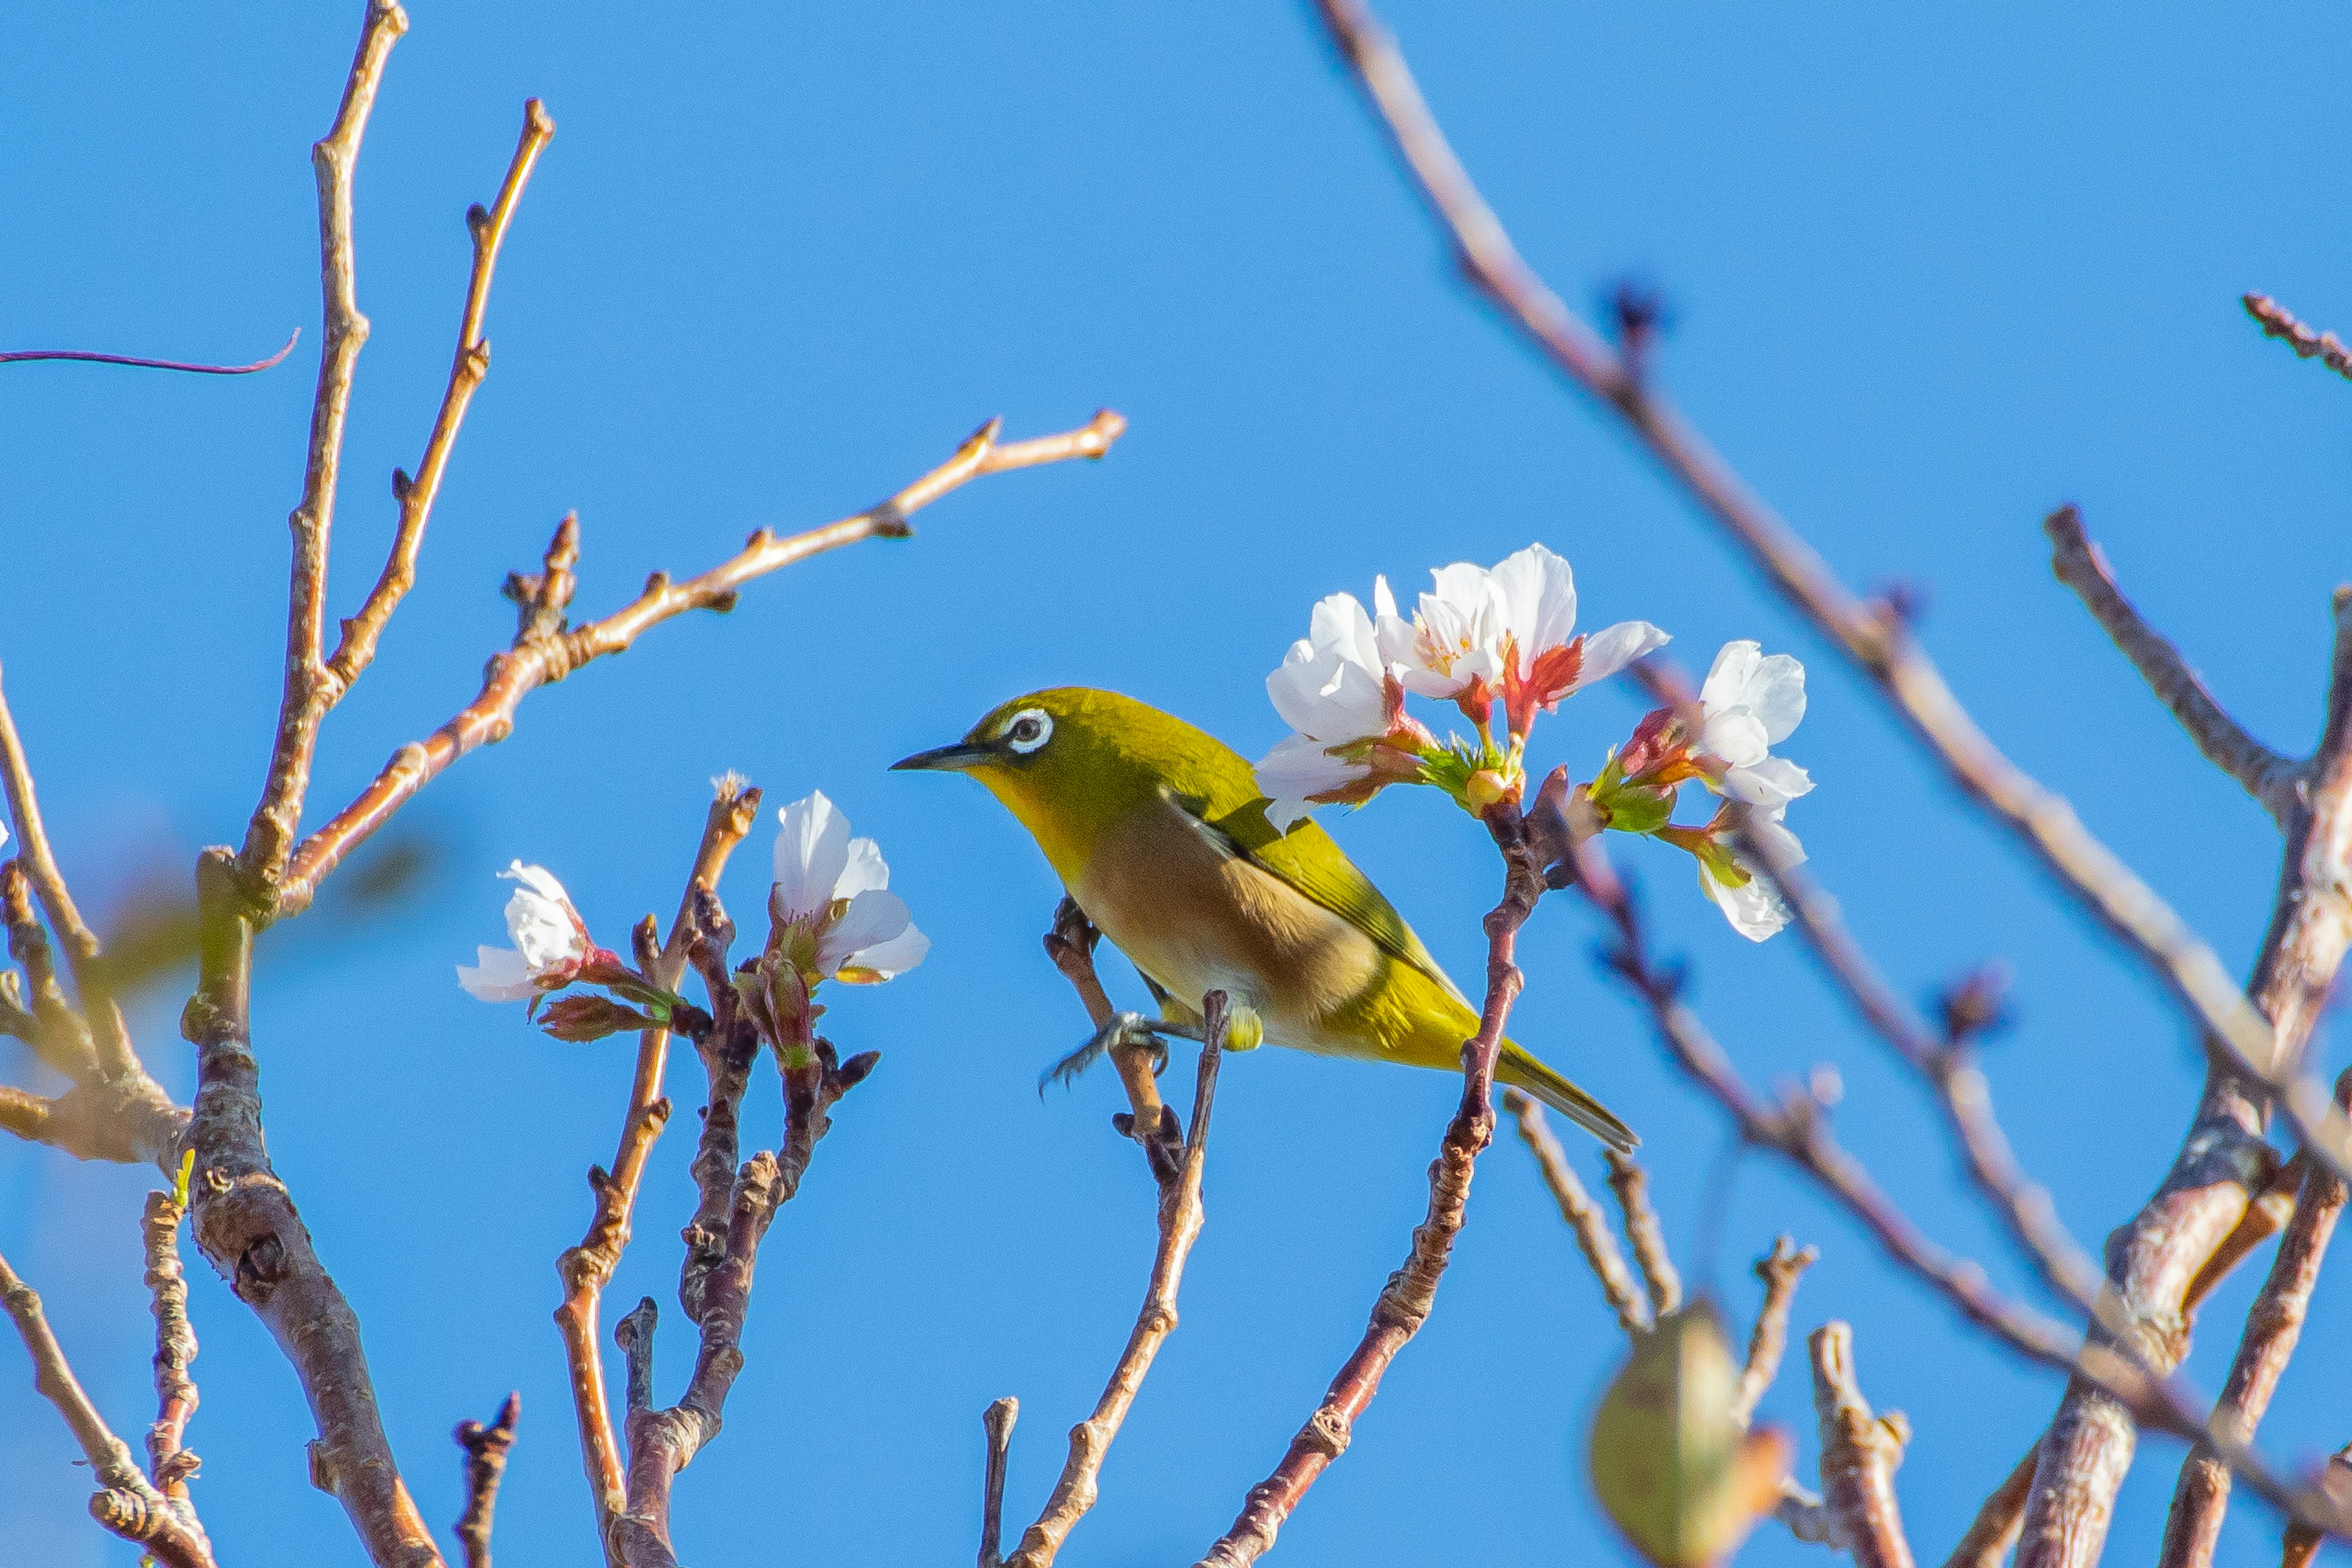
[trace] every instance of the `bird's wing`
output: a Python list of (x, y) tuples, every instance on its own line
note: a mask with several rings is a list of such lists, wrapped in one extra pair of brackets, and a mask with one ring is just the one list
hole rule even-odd
[(1318, 823), (1306, 819), (1285, 834), (1276, 831), (1265, 813), (1265, 801), (1248, 764), (1234, 754), (1238, 781), (1222, 776), (1231, 769), (1218, 769), (1209, 795), (1177, 795), (1174, 801), (1223, 852), (1244, 858), (1365, 933), (1391, 956), (1423, 973), (1467, 1006), (1471, 1005), (1402, 918)]

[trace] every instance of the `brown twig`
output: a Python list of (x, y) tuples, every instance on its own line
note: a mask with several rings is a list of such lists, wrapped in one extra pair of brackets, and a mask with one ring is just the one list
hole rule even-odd
[(1981, 1506), (1968, 1530), (1945, 1562), (1944, 1568), (2001, 1568), (2019, 1537), (2023, 1512), (2038, 1463), (2041, 1444), (2038, 1440)]
[(35, 911), (31, 879), (20, 859), (0, 862), (0, 918), (5, 921), (9, 955), (24, 968), (24, 992), (19, 992), (9, 974), (8, 997), (13, 1011), (30, 1017), (32, 1027), (28, 1037), (19, 1026), (9, 1032), (26, 1040), (50, 1067), (78, 1082), (95, 1073), (94, 1047), (88, 1029), (59, 984), (47, 935)]
[(325, 710), (322, 650), (330, 547), (343, 437), (357, 360), (371, 326), (357, 306), (352, 185), (360, 146), (391, 49), (408, 26), (408, 17), (396, 0), (371, 0), (334, 124), (312, 150), (320, 225), (323, 341), (310, 424), (302, 496), (289, 520), (292, 539), (285, 683), (271, 763), (240, 866), (249, 880), (274, 881), (297, 835), (318, 726)]
[(20, 351), (0, 352), (0, 363), (38, 362), (75, 362), (221, 375), (244, 375), (273, 368), (289, 355), (299, 339), (299, 331), (298, 327), (279, 350), (264, 359), (237, 366), (120, 355), (83, 351)]
[(425, 740), (404, 746), (352, 804), (301, 842), (277, 889), (277, 910), (282, 917), (306, 909), (320, 881), (457, 758), (509, 734), (519, 703), (533, 689), (562, 679), (592, 660), (625, 650), (644, 631), (691, 610), (730, 608), (742, 584), (821, 552), (870, 538), (908, 536), (908, 517), (965, 483), (989, 475), (1037, 465), (1103, 455), (1125, 427), (1121, 416), (1105, 410), (1086, 426), (1058, 435), (1000, 447), (994, 420), (968, 439), (949, 461), (882, 503), (834, 523), (784, 539), (756, 531), (741, 552), (682, 584), (657, 572), (635, 601), (604, 618), (555, 637), (530, 637), (494, 658), (478, 697)]
[(457, 1425), (452, 1436), (465, 1452), (466, 1507), (453, 1530), (465, 1550), (467, 1568), (492, 1568), (490, 1542), (496, 1500), (520, 1415), (520, 1395), (518, 1391), (508, 1394), (492, 1424), (487, 1426), (471, 1419)]
[(249, 1014), (254, 916), (240, 896), (232, 851), (216, 847), (199, 859), (197, 882), (203, 937), (198, 989), (183, 1014), (183, 1030), (196, 1047), (198, 1089), (186, 1142), (195, 1156), (190, 1186), (194, 1237), (209, 1260), (269, 1330), (303, 1385), (320, 1435), (310, 1448), (312, 1483), (337, 1497), (378, 1568), (445, 1568), (444, 1560), (398, 1473), (382, 1422), (355, 1313), (320, 1261), (287, 1188), (271, 1165), (262, 1131), (257, 1061), (251, 1048)]
[(214, 1568), (210, 1545), (149, 1481), (135, 1461), (128, 1446), (115, 1436), (80, 1386), (47, 1321), (38, 1295), (0, 1257), (0, 1306), (11, 1316), (33, 1361), (36, 1390), (56, 1406), (86, 1456), (99, 1489), (89, 1500), (92, 1516), (112, 1533), (141, 1545), (146, 1552), (169, 1568)]
[[(565, 1346), (583, 1460), (595, 1506), (599, 1542), (611, 1542), (610, 1518), (625, 1505), (625, 1474), (604, 1383), (600, 1349), (600, 1295), (616, 1270), (630, 1239), (634, 1205), (649, 1155), (672, 1110), (663, 1091), (669, 1031), (643, 1030), (618, 1148), (610, 1169), (591, 1166), (589, 1177), (594, 1205), (588, 1229), (579, 1246), (566, 1250), (557, 1260), (566, 1296), (553, 1315)], [(687, 963), (697, 889), (714, 889), (730, 855), (756, 822), (761, 792), (732, 773), (718, 780), (684, 895), (663, 951), (646, 972), (655, 984), (674, 991)], [(540, 605), (569, 596), (554, 585), (558, 565), (551, 559), (549, 574), (534, 586), (530, 598)]]
[(383, 629), (415, 580), (416, 563), (434, 502), (470, 400), (488, 374), (491, 347), (482, 330), (497, 259), (518, 202), (556, 127), (540, 100), (527, 100), (518, 144), (492, 207), (472, 206), (466, 215), (474, 256), (450, 376), (415, 478), (396, 470), (393, 486), (400, 509), (393, 547), (383, 572), (356, 616), (343, 622), (338, 647), (326, 662), (321, 700), (331, 709), (372, 662)]
[(1833, 1543), (1852, 1555), (1858, 1568), (1912, 1568), (1913, 1557), (1904, 1532), (1893, 1478), (1909, 1437), (1908, 1425), (1896, 1411), (1876, 1417), (1859, 1388), (1854, 1368), (1852, 1328), (1833, 1321), (1816, 1330), (1809, 1339), (1822, 1449), (1821, 1467), (1824, 1506), (1834, 1525)]
[(1801, 1093), (1776, 1105), (1759, 1100), (1679, 995), (1680, 972), (1655, 961), (1629, 891), (1595, 845), (1587, 841), (1575, 850), (1576, 884), (1613, 925), (1617, 940), (1605, 958), (1648, 1007), (1658, 1035), (1679, 1067), (1723, 1106), (1746, 1141), (1790, 1161), (1861, 1222), (1893, 1260), (1944, 1295), (1969, 1320), (2032, 1361), (2067, 1373), (2124, 1415), (2193, 1441), (2209, 1439), (2250, 1488), (2279, 1508), (2338, 1533), (2352, 1533), (2352, 1510), (2282, 1477), (2248, 1446), (2210, 1427), (2197, 1398), (2151, 1368), (2145, 1351), (2131, 1354), (2095, 1340), (2080, 1347), (2065, 1327), (1998, 1294), (1977, 1265), (1953, 1258), (1927, 1239), (1829, 1133), (1822, 1105)]
[(2242, 302), (2248, 314), (2261, 325), (2266, 336), (2284, 341), (2300, 358), (2317, 358), (2337, 374), (2352, 380), (2352, 353), (2333, 331), (2314, 331), (2270, 297), (2251, 293), (2242, 296)]
[(2278, 754), (2252, 737), (2223, 710), (2174, 646), (2148, 625), (2116, 585), (2102, 552), (2084, 533), (2077, 508), (2067, 504), (2050, 515), (2042, 525), (2053, 544), (2053, 568), (2059, 580), (2071, 588), (2208, 759), (2242, 785), (2284, 827), (2295, 807), (2295, 785), (2304, 770), (2300, 762)]
[[(1929, 1089), (1974, 1187), (2001, 1221), (2019, 1250), (2050, 1285), (2090, 1315), (2105, 1306), (2099, 1268), (2061, 1221), (2048, 1192), (2030, 1177), (2017, 1160), (1993, 1110), (1989, 1082), (1979, 1066), (1974, 1044), (1989, 1017), (1969, 1027), (1948, 1028), (1939, 1036), (1887, 982), (1841, 920), (1835, 904), (1801, 867), (1782, 861), (1771, 844), (1751, 830), (1746, 805), (1733, 805), (1741, 853), (1779, 891), (1818, 963), (1869, 1029), (1898, 1056)], [(1675, 709), (1687, 733), (1697, 734), (1704, 729), (1697, 694), (1682, 674), (1663, 660), (1643, 660), (1633, 674), (1652, 698)]]
[(1535, 1156), (1543, 1179), (1598, 1281), (1621, 1327), (1631, 1335), (1649, 1327), (1653, 1320), (1648, 1301), (1627, 1266), (1605, 1215), (1576, 1175), (1538, 1101), (1513, 1088), (1504, 1092), (1505, 1109), (1514, 1117), (1518, 1134)]
[[(1164, 1193), (1179, 1180), (1181, 1168), (1181, 1133), (1172, 1112), (1159, 1095), (1153, 1055), (1149, 1049), (1121, 1043), (1112, 1047), (1109, 1055), (1129, 1099), (1130, 1111), (1114, 1119), (1114, 1126), (1141, 1147), (1155, 1180)], [(1076, 992), (1097, 1032), (1110, 1026), (1118, 1015), (1095, 970), (1092, 953), (1101, 935), (1072, 898), (1066, 894), (1057, 905), (1052, 927), (1043, 941), (1048, 956)]]
[[(2290, 1523), (2284, 1531), (2282, 1568), (2308, 1568), (2325, 1539), (2324, 1533), (2299, 1523)], [(2338, 1495), (2352, 1494), (2352, 1445), (2331, 1456), (2320, 1484)]]
[(1252, 1488), (1234, 1523), (1207, 1552), (1196, 1568), (1244, 1568), (1271, 1548), (1280, 1529), (1318, 1477), (1348, 1447), (1355, 1421), (1370, 1405), (1388, 1367), (1428, 1317), (1464, 1218), (1476, 1158), (1491, 1142), (1493, 1072), (1509, 1012), (1524, 981), (1515, 961), (1516, 938), (1543, 892), (1544, 881), (1523, 817), (1509, 805), (1497, 805), (1483, 817), (1506, 862), (1504, 897), (1483, 921), (1488, 942), (1487, 983), (1479, 1030), (1463, 1047), (1465, 1091), (1430, 1169), (1430, 1202), (1403, 1266), (1392, 1275), (1375, 1303), (1366, 1332), (1269, 1478)]
[(190, 1499), (188, 1482), (201, 1467), (199, 1458), (184, 1447), (186, 1428), (200, 1401), (189, 1370), (199, 1348), (187, 1313), (187, 1290), (176, 1238), (186, 1212), (173, 1194), (152, 1190), (147, 1195), (142, 1218), (145, 1277), (156, 1326), (156, 1348), (152, 1363), (159, 1413), (148, 1434), (149, 1469), (155, 1485), (192, 1533), (202, 1536)]
[(982, 1415), (987, 1448), (983, 1491), (982, 1531), (978, 1560), (979, 1568), (1004, 1568), (1001, 1550), (1003, 1491), (1007, 1475), (1010, 1442), (1019, 1415), (1019, 1400), (1008, 1396), (993, 1401)]
[(1663, 1318), (1677, 1310), (1682, 1302), (1682, 1282), (1672, 1259), (1660, 1220), (1647, 1195), (1648, 1173), (1633, 1156), (1610, 1148), (1604, 1152), (1609, 1169), (1608, 1181), (1622, 1212), (1628, 1241), (1645, 1284), (1654, 1319)]
[[(2270, 1270), (2248, 1315), (2242, 1339), (2213, 1417), (2214, 1425), (2250, 1443), (2298, 1342), (2330, 1238), (2347, 1200), (2347, 1184), (2323, 1165), (2307, 1164), (2295, 1207)], [(2207, 1445), (2201, 1445), (2185, 1460), (2177, 1483), (2159, 1561), (2160, 1568), (2204, 1568), (2212, 1562), (2231, 1490), (2231, 1471)], [(2337, 1080), (2338, 1103), (2352, 1103), (2352, 1071)]]
[(701, 1321), (708, 1279), (726, 1258), (738, 1187), (740, 1108), (761, 1044), (755, 1024), (741, 1006), (729, 975), (728, 954), (737, 931), (714, 889), (697, 883), (686, 951), (705, 984), (714, 1020), (712, 1028), (696, 1043), (708, 1081), (708, 1098), (701, 1114), (702, 1129), (689, 1169), (699, 1194), (694, 1217), (681, 1234), (685, 1244), (678, 1290), (680, 1305), (690, 1321)]
[(29, 884), (64, 950), (81, 1005), (78, 1015), (95, 1054), (93, 1067), (75, 1075), (79, 1081), (92, 1078), (110, 1084), (136, 1084), (146, 1076), (131, 1043), (124, 1019), (104, 985), (100, 967), (100, 943), (78, 910), (48, 845), (28, 762), (4, 694), (0, 694), (0, 780), (18, 840), (16, 865)]
[[(2272, 918), (2255, 963), (2251, 990), (2263, 1016), (2276, 1025), (2277, 1055), (2261, 1079), (2301, 1139), (2304, 1155), (2341, 1173), (2341, 1108), (2310, 1103), (2311, 1082), (2300, 1068), (2305, 1047), (2336, 981), (2352, 929), (2352, 590), (2335, 595), (2336, 631), (2323, 731), (2286, 827), (2286, 844)], [(2140, 1356), (2160, 1372), (2178, 1365), (2189, 1351), (2189, 1292), (2208, 1276), (2218, 1251), (2242, 1231), (2259, 1194), (2270, 1181), (2274, 1158), (2261, 1137), (2266, 1100), (2231, 1061), (2214, 1060), (2193, 1121), (2155, 1195), (2108, 1240), (2106, 1273), (2131, 1326), (2128, 1337)], [(2045, 1443), (2019, 1548), (2019, 1568), (2086, 1568), (2098, 1555), (2137, 1440), (2129, 1414), (2104, 1391), (2076, 1381), (2063, 1401)]]
[(1182, 1162), (1176, 1184), (1160, 1191), (1158, 1244), (1143, 1307), (1091, 1415), (1070, 1430), (1068, 1458), (1045, 1506), (1006, 1562), (1007, 1568), (1049, 1568), (1075, 1524), (1098, 1500), (1100, 1468), (1160, 1348), (1178, 1324), (1177, 1300), (1185, 1263), (1205, 1221), (1201, 1192), (1207, 1141), (1226, 1026), (1227, 997), (1222, 991), (1212, 991), (1202, 1000), (1203, 1037), (1190, 1127), (1182, 1149)]
[(1732, 1411), (1743, 1426), (1750, 1420), (1760, 1399), (1777, 1377), (1785, 1349), (1787, 1327), (1798, 1285), (1805, 1270), (1819, 1259), (1818, 1250), (1811, 1246), (1799, 1249), (1789, 1236), (1777, 1237), (1770, 1250), (1754, 1263), (1753, 1271), (1764, 1287), (1764, 1296), (1754, 1326)]
[(805, 1066), (787, 1066), (786, 1139), (779, 1152), (758, 1152), (743, 1163), (734, 1181), (722, 1256), (702, 1281), (698, 1295), (700, 1347), (688, 1388), (678, 1404), (664, 1410), (652, 1407), (652, 1338), (658, 1310), (648, 1297), (615, 1327), (615, 1335), (628, 1359), (626, 1507), (613, 1521), (621, 1562), (632, 1568), (676, 1568), (677, 1561), (668, 1532), (672, 1479), (719, 1430), (725, 1400), (743, 1363), (740, 1344), (759, 1247), (779, 1207), (793, 1196), (817, 1142), (829, 1129), (829, 1108), (872, 1068), (872, 1052), (840, 1063), (829, 1044), (818, 1040)]

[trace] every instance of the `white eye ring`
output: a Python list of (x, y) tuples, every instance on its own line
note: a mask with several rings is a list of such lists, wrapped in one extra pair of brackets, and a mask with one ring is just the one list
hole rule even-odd
[(1020, 711), (1011, 720), (1003, 732), (1008, 747), (1016, 753), (1025, 755), (1036, 752), (1049, 741), (1053, 732), (1053, 722), (1050, 715), (1041, 710), (1033, 708)]

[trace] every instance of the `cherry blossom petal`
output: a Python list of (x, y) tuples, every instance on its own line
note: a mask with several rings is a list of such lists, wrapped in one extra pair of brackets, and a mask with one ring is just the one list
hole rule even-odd
[(535, 971), (584, 956), (588, 943), (562, 884), (543, 868), (517, 860), (500, 877), (521, 883), (503, 911), (509, 934), (521, 962)]
[(1748, 682), (1761, 658), (1759, 643), (1743, 638), (1727, 643), (1717, 655), (1700, 694), (1702, 705), (1710, 710), (1727, 710), (1742, 706)]
[(1802, 720), (1807, 703), (1802, 664), (1790, 655), (1778, 654), (1762, 658), (1748, 683), (1742, 704), (1762, 722), (1769, 743), (1778, 744), (1790, 734)]
[(1577, 607), (1577, 595), (1569, 562), (1538, 542), (1511, 554), (1487, 575), (1501, 622), (1496, 630), (1509, 635), (1517, 646), (1520, 676), (1525, 677), (1543, 650), (1565, 645), (1573, 634)]
[(517, 950), (478, 946), (477, 966), (456, 965), (458, 982), (468, 994), (484, 1002), (499, 1003), (529, 999), (538, 991), (530, 967)]
[(814, 964), (820, 976), (835, 974), (844, 963), (860, 951), (893, 940), (909, 929), (910, 916), (903, 899), (886, 890), (871, 889), (855, 895), (842, 917), (819, 934)]
[(1727, 794), (1750, 805), (1765, 808), (1785, 807), (1788, 802), (1812, 790), (1814, 784), (1804, 769), (1783, 757), (1768, 756), (1754, 765), (1728, 769), (1724, 782)]
[(861, 891), (887, 889), (889, 878), (888, 868), (875, 840), (869, 837), (851, 837), (846, 847), (847, 865), (835, 884), (832, 892), (833, 899), (853, 899)]
[(1762, 942), (1781, 930), (1791, 918), (1790, 910), (1765, 877), (1753, 874), (1746, 883), (1734, 889), (1717, 881), (1702, 859), (1699, 868), (1700, 887), (1719, 908), (1736, 931), (1752, 942)]
[(1580, 690), (1616, 675), (1632, 663), (1670, 642), (1670, 635), (1648, 622), (1636, 620), (1617, 623), (1586, 637), (1579, 677), (1571, 690)]
[(928, 952), (930, 940), (910, 923), (900, 935), (859, 950), (848, 956), (836, 976), (850, 984), (878, 984), (906, 973), (919, 964)]
[(1267, 695), (1278, 712), (1294, 730), (1333, 745), (1382, 732), (1386, 723), (1382, 681), (1377, 668), (1351, 662), (1334, 647), (1318, 649), (1304, 640), (1295, 645), (1284, 664), (1266, 679)]
[(780, 829), (774, 855), (774, 889), (771, 899), (797, 918), (820, 915), (826, 910), (849, 864), (849, 823), (820, 790), (779, 809)]
[(1284, 832), (1311, 814), (1311, 796), (1347, 789), (1370, 778), (1373, 771), (1368, 763), (1353, 763), (1330, 755), (1323, 743), (1303, 734), (1286, 737), (1255, 765), (1258, 786), (1268, 798), (1266, 816), (1276, 830)]
[(1754, 715), (1740, 708), (1720, 712), (1709, 710), (1705, 720), (1701, 743), (1703, 749), (1735, 768), (1749, 768), (1762, 762), (1769, 753), (1769, 742), (1765, 727)]

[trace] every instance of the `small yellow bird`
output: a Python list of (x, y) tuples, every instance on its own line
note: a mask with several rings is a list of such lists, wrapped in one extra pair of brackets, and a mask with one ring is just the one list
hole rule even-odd
[[(1391, 906), (1319, 826), (1308, 819), (1280, 834), (1270, 825), (1251, 764), (1209, 734), (1146, 704), (1110, 691), (1068, 687), (1017, 697), (990, 712), (959, 742), (903, 759), (894, 768), (965, 772), (983, 783), (1031, 832), (1078, 907), (1144, 974), (1169, 1021), (1198, 1030), (1200, 998), (1218, 988), (1255, 1015), (1266, 1040), (1321, 1054), (1458, 1070), (1462, 1045), (1477, 1031), (1480, 1016)], [(1505, 1041), (1496, 1072), (1619, 1150), (1631, 1150), (1639, 1139), (1597, 1100), (1514, 1042)]]

